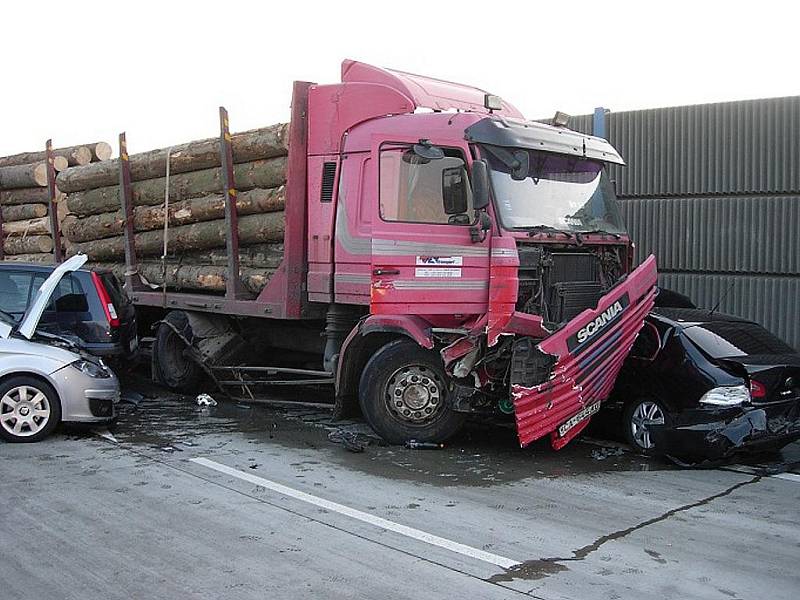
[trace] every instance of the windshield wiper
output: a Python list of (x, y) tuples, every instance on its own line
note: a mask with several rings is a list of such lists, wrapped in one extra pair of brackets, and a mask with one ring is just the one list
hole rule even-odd
[(530, 238), (531, 237), (540, 233), (549, 233), (547, 234), (557, 233), (566, 235), (570, 239), (575, 237), (573, 232), (562, 230), (551, 226), (543, 225), (536, 225), (532, 226), (521, 226), (513, 227), (514, 230), (527, 231)]
[(582, 231), (578, 232), (582, 235), (593, 234), (602, 234), (614, 236), (616, 240), (620, 240), (622, 236), (618, 233), (612, 232), (600, 229), (595, 229), (593, 230)]

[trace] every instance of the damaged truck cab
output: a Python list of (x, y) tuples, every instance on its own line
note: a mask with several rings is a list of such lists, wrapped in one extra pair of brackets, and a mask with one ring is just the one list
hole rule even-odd
[(342, 410), (357, 397), (364, 414), (375, 430), (388, 441), (441, 441), (455, 432), (468, 414), (514, 416), (522, 446), (549, 434), (554, 448), (560, 448), (580, 432), (608, 394), (653, 302), (656, 270), (653, 256), (634, 269), (632, 244), (626, 232), (604, 165), (624, 161), (607, 141), (561, 127), (526, 121), (512, 105), (474, 88), (345, 61), (342, 84), (309, 89), (309, 198), (308, 301), (364, 307), (364, 314), (342, 344), (328, 349), (326, 359), (337, 371), (337, 404)]

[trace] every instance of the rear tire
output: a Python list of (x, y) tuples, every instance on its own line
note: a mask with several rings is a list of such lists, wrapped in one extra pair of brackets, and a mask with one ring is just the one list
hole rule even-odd
[(652, 440), (650, 436), (652, 425), (666, 425), (669, 421), (669, 412), (661, 402), (652, 398), (640, 398), (626, 404), (622, 416), (623, 431), (626, 440), (633, 449), (642, 454), (652, 456), (663, 453)]
[(178, 311), (174, 311), (167, 314), (158, 328), (155, 344), (156, 360), (156, 366), (158, 370), (158, 379), (171, 390), (182, 392), (193, 392), (199, 385), (203, 376), (203, 372), (200, 366), (188, 355), (187, 346), (181, 337), (175, 330), (179, 332), (187, 339), (191, 339), (191, 329), (185, 313)]
[(48, 436), (56, 427), (60, 421), (62, 412), (58, 395), (50, 385), (39, 379), (29, 376), (16, 376), (5, 380), (0, 386), (0, 437), (9, 442), (24, 443), (38, 442)]
[(463, 425), (466, 416), (455, 412), (450, 408), (448, 382), (439, 356), (409, 340), (397, 340), (380, 348), (366, 364), (359, 384), (359, 402), (364, 416), (373, 429), (388, 443), (401, 444), (413, 439), (422, 442), (441, 443), (453, 436)]

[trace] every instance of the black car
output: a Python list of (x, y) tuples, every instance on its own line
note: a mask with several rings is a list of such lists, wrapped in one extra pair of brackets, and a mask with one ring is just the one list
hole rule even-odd
[(676, 457), (712, 459), (724, 458), (743, 449), (777, 449), (800, 437), (800, 354), (756, 323), (736, 317), (698, 309), (674, 308), (656, 308), (648, 317), (620, 374), (610, 404), (622, 408), (622, 422), (625, 438), (635, 449), (648, 454), (665, 454)]
[[(60, 282), (40, 321), (39, 330), (66, 338), (91, 354), (110, 359), (130, 359), (138, 353), (138, 341), (134, 308), (123, 291), (118, 281), (112, 273), (87, 270), (78, 270), (64, 277)], [(0, 262), (0, 309), (17, 319), (21, 318), (36, 291), (53, 270), (53, 265), (7, 262)]]

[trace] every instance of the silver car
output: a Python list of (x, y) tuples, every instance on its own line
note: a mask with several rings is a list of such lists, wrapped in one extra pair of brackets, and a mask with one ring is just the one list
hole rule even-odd
[(87, 423), (108, 421), (114, 418), (120, 393), (118, 380), (111, 370), (99, 359), (82, 352), (70, 341), (55, 335), (37, 331), (37, 326), (44, 310), (63, 275), (80, 268), (87, 260), (86, 255), (76, 255), (58, 266), (41, 286), (19, 323), (10, 315), (0, 311), (0, 437), (10, 442), (36, 442), (47, 436), (61, 421)]

